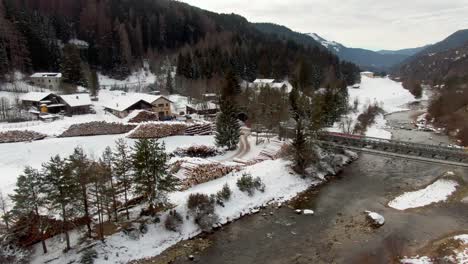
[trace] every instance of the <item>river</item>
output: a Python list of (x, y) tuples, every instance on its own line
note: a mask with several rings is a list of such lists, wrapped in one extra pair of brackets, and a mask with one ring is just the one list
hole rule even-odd
[[(432, 240), (458, 230), (468, 230), (468, 214), (467, 205), (459, 201), (407, 211), (399, 211), (386, 206), (389, 200), (407, 190), (426, 185), (448, 170), (454, 171), (468, 181), (465, 171), (437, 165), (432, 165), (399, 159), (391, 159), (368, 155), (361, 155), (360, 159), (345, 169), (338, 178), (318, 189), (311, 190), (300, 196), (303, 201), (290, 203), (295, 208), (309, 208), (315, 211), (315, 216), (296, 215), (292, 208), (284, 207), (279, 209), (268, 208), (257, 214), (243, 218), (206, 237), (214, 243), (195, 257), (199, 263), (235, 263), (239, 264), (256, 263), (389, 263), (397, 256), (414, 254), (415, 250)], [(367, 226), (364, 213), (366, 209), (383, 214), (387, 223), (379, 229), (375, 230)], [(189, 263), (184, 257), (174, 263)]]
[[(452, 199), (448, 202), (406, 211), (399, 211), (386, 206), (389, 201), (404, 192), (420, 188), (430, 183), (449, 170), (455, 172), (464, 182), (468, 182), (468, 170), (441, 165), (423, 163), (395, 158), (386, 158), (364, 154), (359, 160), (345, 168), (343, 172), (329, 183), (318, 188), (307, 191), (287, 206), (266, 208), (257, 214), (245, 217), (218, 230), (212, 234), (202, 236), (210, 245), (199, 252), (189, 252), (185, 255), (175, 259), (173, 263), (191, 263), (187, 258), (188, 254), (194, 254), (196, 262), (205, 264), (234, 263), (239, 264), (264, 263), (391, 263), (396, 261), (398, 256), (413, 255), (431, 241), (457, 231), (468, 230), (468, 205), (461, 202), (459, 197)], [(401, 128), (402, 123), (409, 122), (419, 113), (420, 109), (412, 109), (411, 111), (392, 114), (386, 117), (390, 124), (396, 128), (392, 130), (395, 139), (424, 143), (445, 144), (450, 142), (448, 138), (428, 132), (409, 131)], [(367, 225), (364, 210), (376, 211), (386, 218), (386, 225), (376, 230)], [(315, 215), (298, 215), (293, 211), (297, 208), (315, 210)]]

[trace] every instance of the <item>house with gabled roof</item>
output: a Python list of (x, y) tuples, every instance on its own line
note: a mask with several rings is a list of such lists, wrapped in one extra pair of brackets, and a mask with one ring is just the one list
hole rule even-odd
[(148, 94), (137, 93), (133, 94), (128, 94), (120, 96), (116, 99), (105, 105), (105, 110), (121, 118), (128, 116), (132, 111), (137, 110), (144, 110), (153, 112), (157, 114), (160, 120), (165, 120), (172, 117), (172, 111), (171, 109), (172, 101), (163, 96), (157, 96)]
[(91, 108), (92, 104), (91, 99), (89, 94), (85, 93), (80, 93), (82, 94), (73, 94), (63, 95), (59, 96), (60, 100), (64, 106), (65, 111), (67, 115), (87, 114), (91, 112)]

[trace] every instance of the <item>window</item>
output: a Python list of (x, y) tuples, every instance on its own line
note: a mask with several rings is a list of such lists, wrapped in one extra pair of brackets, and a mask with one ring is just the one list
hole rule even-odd
[(166, 103), (166, 107), (170, 106), (168, 105), (170, 104)]
[(164, 107), (164, 104), (159, 104), (158, 107)]

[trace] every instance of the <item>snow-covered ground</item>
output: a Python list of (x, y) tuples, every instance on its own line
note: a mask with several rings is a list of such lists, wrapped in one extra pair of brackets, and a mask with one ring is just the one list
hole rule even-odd
[(389, 206), (398, 210), (404, 210), (412, 208), (423, 207), (435, 203), (446, 201), (451, 194), (455, 192), (458, 185), (457, 181), (445, 179), (439, 179), (433, 183), (423, 189), (411, 192), (408, 192), (401, 195), (389, 202)]
[[(15, 143), (0, 144), (0, 189), (6, 194), (12, 194), (18, 176), (23, 172), (25, 166), (29, 166), (40, 169), (42, 163), (46, 162), (53, 156), (58, 155), (65, 157), (73, 153), (74, 148), (78, 146), (82, 147), (87, 155), (97, 158), (101, 155), (107, 146), (114, 147), (116, 139), (123, 138), (130, 144), (128, 145), (133, 145), (134, 140), (126, 138), (125, 135), (105, 135), (103, 136), (82, 137), (68, 138), (52, 138), (39, 141)], [(192, 144), (196, 142), (203, 145), (214, 146), (214, 136), (196, 136), (192, 137), (186, 136), (175, 136), (162, 139), (159, 140), (165, 143), (167, 153), (173, 152), (178, 147)]]
[[(404, 89), (400, 82), (396, 82), (388, 78), (370, 78), (362, 75), (361, 80), (361, 84), (359, 89), (354, 89), (352, 86), (348, 87), (349, 99), (349, 103), (352, 104), (356, 98), (360, 102), (357, 113), (350, 113), (347, 117), (353, 120), (353, 128), (356, 123), (357, 117), (365, 111), (366, 107), (370, 104), (378, 104), (386, 113), (390, 113), (408, 110), (403, 106), (416, 100), (412, 94), (408, 90)], [(376, 123), (367, 129), (366, 136), (370, 137), (374, 137), (387, 139), (391, 139), (391, 133), (385, 130), (386, 126), (386, 121), (383, 115), (376, 116)], [(338, 132), (342, 132), (338, 122), (328, 131)]]
[(124, 80), (117, 80), (112, 78), (105, 75), (100, 74), (98, 75), (99, 83), (102, 86), (128, 86), (128, 88), (137, 87), (139, 86), (144, 87), (155, 83), (156, 77), (151, 71), (147, 71), (143, 69), (139, 69), (141, 70), (134, 72), (128, 77)]
[[(171, 203), (178, 205), (175, 209), (182, 214), (184, 222), (179, 233), (166, 230), (162, 224), (150, 224), (147, 234), (141, 234), (139, 239), (135, 240), (120, 232), (108, 237), (105, 244), (99, 244), (95, 247), (99, 256), (95, 263), (126, 263), (130, 260), (143, 258), (156, 255), (178, 242), (198, 235), (202, 231), (193, 222), (192, 218), (185, 220), (188, 213), (186, 203), (189, 195), (195, 193), (214, 194), (222, 188), (227, 183), (233, 192), (230, 200), (225, 203), (225, 207), (217, 206), (216, 211), (220, 219), (218, 223), (223, 224), (252, 212), (261, 206), (272, 202), (281, 203), (292, 198), (312, 185), (319, 184), (321, 180), (304, 179), (290, 172), (288, 161), (280, 160), (269, 160), (247, 167), (239, 173), (232, 173), (222, 178), (196, 186), (185, 191), (170, 193), (169, 198)], [(63, 245), (58, 246), (50, 249), (50, 253), (44, 256), (41, 252), (40, 246), (36, 245), (32, 263), (42, 263), (47, 260), (54, 259), (51, 263), (66, 263), (79, 257), (76, 253), (76, 249), (64, 254), (61, 250)], [(250, 173), (255, 177), (260, 177), (266, 186), (265, 193), (257, 192), (251, 197), (239, 190), (235, 184), (244, 171)], [(166, 217), (167, 213), (161, 216), (162, 222)], [(108, 260), (103, 259), (106, 255)]]

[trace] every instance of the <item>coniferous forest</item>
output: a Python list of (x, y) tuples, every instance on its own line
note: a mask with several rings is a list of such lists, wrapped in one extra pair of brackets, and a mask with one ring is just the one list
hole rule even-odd
[[(307, 63), (310, 76), (309, 87), (315, 88), (339, 85), (335, 83), (327, 83), (327, 79), (343, 80), (348, 84), (354, 83), (359, 76), (359, 68), (353, 64), (342, 62), (334, 55), (324, 49), (314, 45), (305, 44), (280, 34), (270, 34), (261, 32), (244, 18), (233, 14), (217, 14), (199, 9), (176, 1), (158, 0), (3, 0), (0, 3), (0, 74), (3, 75), (14, 70), (25, 72), (40, 71), (60, 71), (67, 68), (65, 58), (75, 57), (76, 51), (66, 46), (70, 41), (83, 40), (88, 43), (87, 47), (79, 49), (82, 66), (108, 74), (116, 78), (124, 78), (134, 69), (141, 68), (143, 59), (153, 62), (165, 60), (177, 67), (176, 83), (179, 89), (185, 92), (193, 81), (220, 79), (230, 70), (239, 78), (251, 81), (258, 77), (279, 78), (292, 77), (297, 70), (297, 62), (302, 59)], [(80, 84), (80, 78), (75, 77), (73, 83)], [(334, 78), (327, 77), (331, 71)]]

